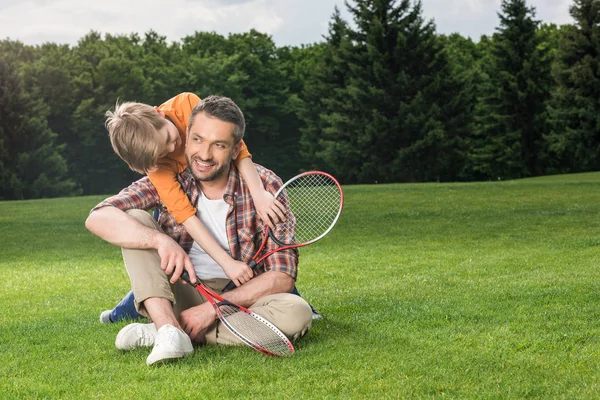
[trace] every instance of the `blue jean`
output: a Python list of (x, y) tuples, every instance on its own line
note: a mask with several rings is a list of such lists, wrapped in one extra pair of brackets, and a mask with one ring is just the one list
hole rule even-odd
[(112, 322), (116, 322), (125, 319), (138, 319), (143, 317), (136, 311), (134, 301), (134, 296), (131, 290), (113, 309), (110, 314), (110, 318)]
[[(110, 318), (112, 322), (117, 322), (121, 320), (128, 319), (132, 320), (142, 318), (144, 318), (136, 311), (134, 301), (134, 296), (131, 290), (113, 309), (110, 314)], [(295, 286), (291, 293), (302, 297)], [(312, 306), (311, 307), (311, 308), (315, 314), (316, 312)]]

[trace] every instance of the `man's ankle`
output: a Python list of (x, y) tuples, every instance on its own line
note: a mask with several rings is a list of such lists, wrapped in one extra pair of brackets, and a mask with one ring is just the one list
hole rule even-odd
[(174, 314), (171, 301), (165, 298), (153, 297), (145, 300), (143, 304), (149, 316), (149, 318), (156, 326), (157, 330), (166, 325), (171, 325), (179, 329), (181, 329), (179, 322)]

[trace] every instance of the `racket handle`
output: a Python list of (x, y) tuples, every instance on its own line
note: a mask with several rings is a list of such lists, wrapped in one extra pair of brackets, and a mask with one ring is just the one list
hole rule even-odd
[(230, 281), (223, 289), (222, 291), (223, 293), (231, 290), (236, 287), (234, 282), (232, 281)]
[[(223, 293), (231, 290), (235, 288), (236, 287), (234, 282), (232, 281), (230, 281), (223, 289), (222, 291)], [(248, 264), (249, 267), (254, 271), (255, 271), (256, 267), (258, 264), (253, 260), (251, 260)]]
[[(184, 280), (186, 282), (191, 285), (195, 286), (191, 281), (189, 273), (184, 269), (181, 274), (180, 277), (180, 279)], [(198, 282), (198, 277), (197, 280)]]

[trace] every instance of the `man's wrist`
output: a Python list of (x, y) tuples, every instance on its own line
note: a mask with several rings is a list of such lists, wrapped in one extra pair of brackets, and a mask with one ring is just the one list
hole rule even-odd
[(217, 314), (213, 306), (211, 305), (207, 305), (207, 306), (209, 310), (209, 315), (211, 315), (213, 321), (217, 319)]
[(166, 235), (156, 230), (152, 229), (150, 234), (149, 241), (150, 248), (152, 248), (158, 250), (163, 240), (165, 239)]
[(210, 316), (212, 321), (216, 320), (217, 318), (217, 314), (213, 306), (207, 301), (197, 306), (199, 310), (203, 313), (205, 313)]

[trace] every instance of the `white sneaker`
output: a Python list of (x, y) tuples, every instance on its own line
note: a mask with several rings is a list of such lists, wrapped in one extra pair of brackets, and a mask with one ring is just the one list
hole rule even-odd
[(147, 324), (133, 323), (126, 326), (120, 330), (116, 338), (115, 343), (118, 350), (131, 350), (140, 347), (150, 347), (154, 345), (157, 332), (156, 328), (153, 323)]
[(146, 361), (147, 365), (151, 365), (172, 359), (184, 357), (193, 353), (194, 350), (189, 336), (181, 330), (171, 325), (166, 324), (157, 331), (154, 347)]

